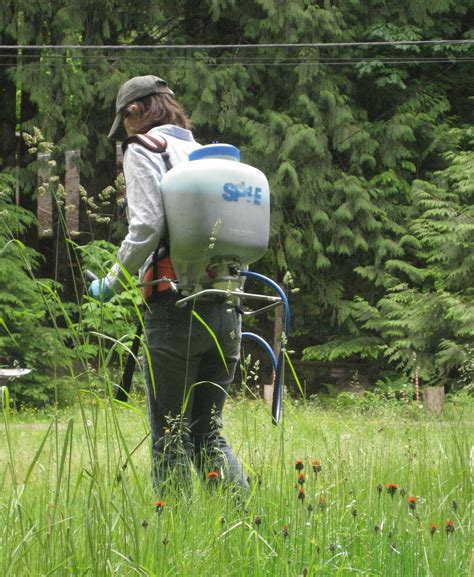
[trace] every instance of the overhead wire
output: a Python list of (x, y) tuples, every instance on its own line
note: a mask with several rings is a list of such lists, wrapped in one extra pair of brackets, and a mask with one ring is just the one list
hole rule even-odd
[[(474, 61), (474, 53), (473, 55), (419, 56), (413, 55), (409, 56), (387, 57), (378, 55), (362, 57), (352, 57), (348, 56), (334, 57), (323, 56), (271, 57), (248, 56), (244, 57), (234, 56), (211, 57), (206, 55), (197, 56), (163, 56), (141, 55), (128, 55), (119, 57), (119, 61), (159, 61), (161, 66), (173, 65), (177, 62), (183, 63), (192, 62), (199, 62), (211, 67), (236, 65), (249, 66), (277, 66), (281, 67), (317, 64), (329, 66), (344, 66), (364, 64), (379, 64), (396, 65), (411, 64), (415, 65), (447, 63), (451, 64), (470, 63)], [(20, 57), (22, 64), (36, 64), (40, 66), (53, 65), (54, 62), (73, 62), (88, 59), (91, 55), (74, 55), (42, 54), (38, 56), (27, 54), (1, 54), (0, 48), (0, 67), (16, 66)], [(82, 62), (81, 66), (95, 66), (97, 62), (89, 64)]]
[(474, 45), (474, 39), (433, 39), (431, 40), (367, 41), (349, 42), (292, 43), (230, 44), (167, 44), (145, 45), (128, 44), (112, 45), (26, 45), (4, 45), (1, 49), (10, 50), (36, 50), (40, 49), (63, 50), (164, 50), (172, 49), (175, 50), (195, 50), (250, 49), (291, 48), (330, 48), (365, 47), (400, 46), (423, 46), (446, 45)]
[[(459, 46), (468, 48), (474, 45), (474, 39), (439, 39), (433, 40), (370, 41), (354, 42), (308, 43), (223, 44), (196, 44), (176, 45), (170, 44), (144, 45), (0, 45), (0, 67), (12, 67), (11, 63), (1, 62), (1, 58), (18, 58), (20, 52), (22, 61), (33, 60), (35, 64), (44, 65), (45, 60), (64, 59), (72, 61), (89, 58), (91, 54), (81, 54), (81, 52), (97, 51), (102, 52), (149, 51), (198, 51), (255, 49), (323, 49), (348, 48), (418, 47)], [(123, 60), (160, 60), (160, 65), (171, 66), (178, 61), (200, 61), (211, 67), (235, 65), (254, 66), (289, 66), (308, 65), (343, 66), (374, 63), (397, 65), (411, 64), (415, 65), (448, 64), (448, 69), (456, 64), (474, 62), (474, 56), (460, 56), (458, 52), (455, 57), (451, 54), (444, 56), (410, 56), (384, 57), (379, 55), (370, 57), (338, 57), (320, 56), (276, 57), (248, 56), (244, 59), (240, 56), (215, 56), (201, 55), (177, 56), (129, 55), (112, 56), (108, 53), (105, 57)], [(351, 138), (366, 127), (361, 127), (353, 133), (334, 144), (337, 146)], [(74, 54), (45, 54), (44, 50), (57, 51), (74, 51)], [(80, 64), (86, 68), (97, 66), (97, 63), (85, 63)], [(28, 55), (28, 51), (41, 51), (39, 62), (37, 54)], [(11, 50), (16, 52), (11, 55), (7, 52)], [(386, 116), (385, 111), (380, 117)]]
[[(203, 50), (211, 51), (217, 49), (281, 49), (306, 48), (321, 49), (371, 47), (383, 47), (460, 46), (474, 46), (474, 39), (434, 39), (425, 40), (373, 41), (318, 43), (275, 43), (253, 44), (187, 44), (183, 45), (169, 44), (147, 45), (17, 45), (5, 45), (0, 47), (0, 67), (10, 66), (6, 60), (21, 57), (21, 61), (26, 64), (31, 61), (43, 65), (47, 59), (51, 61), (67, 58), (74, 60), (87, 59), (91, 56), (90, 51), (109, 52), (131, 51), (136, 53), (117, 56), (105, 55), (109, 58), (131, 61), (136, 60), (159, 60), (161, 65), (178, 61), (201, 61), (211, 68), (223, 65), (264, 66), (275, 66), (284, 67), (308, 64), (323, 64), (327, 66), (346, 66), (354, 64), (379, 63), (399, 66), (405, 64), (433, 64), (448, 63), (452, 64), (470, 63), (474, 60), (474, 56), (457, 54), (426, 56), (411, 55), (392, 57), (377, 56), (353, 57), (349, 56), (337, 57), (314, 55), (292, 57), (286, 56), (253, 56), (248, 54), (244, 57), (236, 54), (232, 56), (186, 55), (171, 55), (136, 54), (137, 51), (148, 52)], [(41, 50), (39, 55), (30, 52)], [(59, 51), (67, 51), (67, 54), (58, 54)], [(44, 51), (54, 51), (49, 54)], [(10, 54), (11, 49), (16, 52)]]
[[(29, 58), (40, 66), (44, 65), (46, 60), (68, 60), (72, 61), (89, 58), (90, 54), (78, 54), (77, 51), (142, 51), (167, 50), (178, 51), (185, 50), (244, 49), (307, 48), (318, 49), (405, 46), (411, 47), (426, 46), (474, 46), (474, 40), (468, 39), (437, 40), (370, 41), (356, 42), (310, 43), (238, 44), (225, 44), (149, 45), (5, 45), (0, 47), (0, 58), (18, 58), (18, 51), (21, 51), (21, 59), (27, 63)], [(120, 55), (119, 60), (158, 60), (161, 66), (173, 66), (177, 61), (182, 62), (198, 61), (204, 63), (209, 67), (236, 65), (251, 66), (289, 66), (308, 65), (343, 66), (374, 63), (395, 65), (414, 64), (447, 64), (451, 67), (456, 64), (474, 62), (474, 56), (428, 56), (384, 57), (379, 55), (370, 57), (358, 57), (300, 56), (296, 57), (246, 56), (217, 56), (213, 57), (206, 55), (173, 56), (133, 55)], [(57, 55), (41, 53), (39, 62), (37, 54), (29, 55), (28, 50), (45, 50), (75, 50), (74, 54)], [(15, 55), (1, 54), (2, 50), (16, 50)], [(97, 62), (85, 65), (86, 68), (96, 66)], [(0, 61), (0, 67), (12, 66)]]
[[(354, 65), (359, 64), (368, 64), (376, 62), (383, 64), (389, 64), (395, 66), (400, 66), (409, 64), (416, 65), (443, 64), (451, 64), (474, 63), (474, 58), (456, 59), (448, 59), (432, 59), (396, 60), (388, 62), (377, 59), (368, 60), (356, 62), (352, 61), (341, 61), (337, 62), (319, 61), (310, 62), (306, 61), (294, 62), (240, 62), (218, 63), (206, 63), (208, 68), (215, 68), (221, 66), (236, 66), (255, 67), (259, 66), (270, 67), (285, 67), (305, 65), (321, 65), (333, 67)], [(171, 60), (166, 62), (160, 61), (160, 65), (166, 67), (173, 66), (173, 61)], [(14, 65), (10, 63), (4, 63), (0, 62), (0, 68), (10, 68)], [(39, 67), (44, 66), (44, 63), (32, 62), (30, 63)], [(85, 68), (91, 68), (96, 66), (92, 63), (82, 67)]]
[[(312, 55), (295, 57), (249, 56), (242, 57), (238, 56), (222, 56), (212, 57), (205, 55), (195, 56), (170, 56), (124, 55), (120, 56), (120, 60), (153, 60), (186, 61), (195, 60), (204, 61), (207, 59), (224, 63), (238, 62), (244, 63), (248, 62), (265, 63), (272, 63), (278, 60), (296, 64), (308, 62), (322, 62), (326, 63), (334, 61), (355, 62), (366, 62), (377, 60), (384, 62), (438, 61), (467, 60), (474, 58), (474, 52), (472, 56), (452, 55), (442, 57), (441, 55), (433, 56), (400, 56), (394, 57), (378, 56), (359, 56), (355, 57), (347, 56), (341, 57), (319, 56)], [(90, 58), (90, 56), (67, 54), (69, 55), (48, 54), (42, 53), (39, 57), (42, 60), (62, 60), (66, 59), (77, 60)], [(25, 61), (38, 61), (38, 56), (39, 55), (23, 54), (20, 57)], [(20, 56), (17, 54), (1, 54), (1, 47), (0, 50), (0, 58), (15, 60)]]

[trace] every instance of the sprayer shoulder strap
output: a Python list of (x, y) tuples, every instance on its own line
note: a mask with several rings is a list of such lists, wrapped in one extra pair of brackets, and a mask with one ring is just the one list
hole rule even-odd
[[(167, 143), (166, 139), (160, 136), (154, 137), (148, 134), (137, 134), (128, 137), (123, 143), (122, 148), (124, 153), (130, 143), (136, 143), (145, 147), (149, 150), (155, 153), (160, 154), (165, 165), (165, 172), (171, 170), (172, 166), (167, 149)], [(169, 245), (168, 234), (161, 241), (159, 246), (153, 254), (152, 263), (152, 280), (156, 281), (160, 276), (159, 270), (161, 261), (168, 257), (169, 261)], [(159, 294), (160, 288), (157, 284), (153, 284), (151, 288), (151, 296), (155, 297)]]
[(125, 152), (130, 143), (135, 143), (140, 144), (149, 150), (156, 153), (161, 154), (164, 163), (167, 171), (171, 170), (172, 166), (167, 149), (167, 143), (166, 139), (160, 136), (154, 137), (148, 134), (136, 134), (128, 137), (122, 144), (122, 151)]

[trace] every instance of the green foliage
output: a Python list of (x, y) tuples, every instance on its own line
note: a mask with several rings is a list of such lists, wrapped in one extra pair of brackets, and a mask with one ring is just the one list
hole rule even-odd
[[(110, 301), (103, 303), (85, 296), (80, 308), (80, 316), (75, 328), (81, 341), (81, 353), (88, 362), (95, 363), (102, 361), (110, 362), (109, 355), (114, 353), (112, 360), (122, 359), (128, 352), (138, 323), (142, 321), (138, 307), (142, 304), (142, 298), (137, 288), (116, 293)], [(89, 270), (100, 277), (104, 276), (115, 262), (116, 246), (106, 241), (95, 241), (89, 243), (81, 253), (82, 266), (84, 271)]]
[(383, 340), (375, 336), (361, 336), (361, 337), (341, 339), (330, 341), (322, 345), (306, 348), (303, 355), (303, 360), (323, 360), (332, 361), (343, 358), (351, 357), (356, 355), (362, 358), (377, 358), (383, 345)]
[[(357, 326), (356, 337), (348, 342), (337, 340), (333, 343), (310, 347), (305, 352), (305, 357), (315, 359), (334, 359), (356, 353), (363, 356), (374, 350), (394, 367), (409, 375), (419, 368), (421, 379), (426, 383), (468, 386), (472, 383), (472, 344), (474, 336), (474, 306), (472, 301), (474, 281), (474, 215), (472, 211), (472, 168), (474, 161), (472, 146), (472, 129), (466, 129), (460, 141), (468, 148), (449, 152), (444, 155), (448, 163), (445, 169), (434, 173), (433, 182), (415, 180), (412, 185), (413, 211), (414, 217), (407, 221), (409, 233), (399, 240), (406, 248), (405, 259), (387, 259), (384, 264), (384, 273), (381, 282), (386, 292), (373, 305), (364, 297), (356, 297), (350, 314)], [(357, 352), (357, 343), (364, 342), (364, 335), (370, 341), (369, 335), (377, 335), (380, 340), (375, 350), (368, 345)], [(373, 268), (356, 268), (360, 275), (371, 280), (376, 279)], [(415, 260), (416, 266), (406, 259), (411, 254)], [(456, 128), (454, 136), (459, 137), (460, 130)]]
[(16, 206), (13, 202), (15, 181), (9, 174), (1, 173), (0, 179), (0, 365), (15, 366), (34, 369), (31, 374), (18, 380), (12, 388), (11, 397), (18, 404), (28, 404), (43, 405), (48, 402), (65, 398), (61, 390), (57, 390), (53, 375), (59, 369), (61, 374), (68, 354), (65, 344), (66, 333), (58, 328), (55, 322), (59, 315), (58, 307), (50, 295), (51, 288), (58, 289), (51, 281), (35, 279), (34, 272), (38, 264), (40, 255), (26, 246), (18, 239), (27, 226), (31, 225), (34, 221), (32, 214)]

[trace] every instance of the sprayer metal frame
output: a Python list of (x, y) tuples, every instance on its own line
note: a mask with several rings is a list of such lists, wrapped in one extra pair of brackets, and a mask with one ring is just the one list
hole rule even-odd
[[(184, 308), (188, 303), (196, 300), (202, 297), (224, 296), (227, 298), (231, 297), (236, 297), (240, 300), (258, 300), (272, 303), (254, 311), (241, 311), (242, 316), (255, 316), (269, 311), (284, 303), (281, 297), (266, 295), (247, 293), (240, 289), (233, 290), (221, 289), (203, 289), (199, 291), (186, 296), (176, 301), (175, 306), (178, 308)], [(168, 283), (172, 292), (178, 293), (179, 289), (174, 281), (166, 277), (145, 283), (141, 283), (136, 286), (139, 288), (151, 286), (164, 283)]]
[(188, 304), (188, 302), (196, 300), (203, 297), (222, 296), (227, 298), (236, 297), (239, 301), (244, 300), (256, 300), (270, 302), (270, 304), (255, 311), (242, 311), (245, 316), (263, 313), (265, 311), (270, 310), (281, 304), (283, 300), (279, 297), (249, 293), (245, 293), (240, 289), (233, 290), (217, 289), (204, 289), (182, 298), (175, 303), (175, 307), (182, 308)]
[[(276, 425), (280, 422), (281, 413), (286, 350), (285, 343), (290, 331), (291, 318), (289, 304), (285, 292), (276, 282), (263, 275), (248, 270), (244, 271), (240, 270), (237, 275), (252, 278), (265, 284), (275, 290), (279, 296), (275, 296), (246, 293), (242, 290), (204, 289), (180, 299), (174, 304), (179, 308), (183, 307), (199, 298), (218, 296), (231, 297), (240, 300), (253, 300), (270, 302), (270, 304), (253, 311), (240, 311), (243, 316), (255, 316), (272, 310), (281, 304), (285, 310), (283, 333), (278, 353), (275, 353), (269, 343), (257, 334), (249, 332), (243, 332), (241, 337), (252, 340), (262, 346), (270, 358), (275, 375), (272, 405), (272, 422)], [(163, 278), (146, 284), (153, 284), (161, 282), (168, 282), (172, 291), (178, 293), (178, 288), (172, 280), (167, 278)]]

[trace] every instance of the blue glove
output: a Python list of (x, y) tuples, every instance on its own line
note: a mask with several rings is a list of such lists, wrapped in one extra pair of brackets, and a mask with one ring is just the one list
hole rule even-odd
[(114, 292), (109, 285), (106, 278), (93, 280), (89, 286), (88, 291), (89, 296), (95, 299), (100, 301), (105, 302), (109, 301), (113, 296)]

